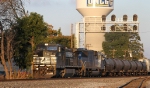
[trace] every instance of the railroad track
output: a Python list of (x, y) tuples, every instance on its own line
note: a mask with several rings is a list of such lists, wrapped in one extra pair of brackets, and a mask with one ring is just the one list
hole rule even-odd
[[(37, 80), (60, 80), (73, 79), (102, 79), (115, 78), (119, 78), (121, 77), (120, 76), (114, 77), (116, 76), (112, 77), (108, 76), (109, 77), (75, 77), (61, 78), (39, 78), (35, 79), (37, 78), (25, 79), (7, 79), (9, 80), (4, 79), (0, 79), (0, 83), (2, 81), (25, 81), (28, 80), (26, 81), (30, 80), (34, 80), (32, 81)], [(130, 78), (134, 77), (138, 77), (140, 76), (123, 76), (120, 78), (124, 78), (128, 77), (128, 78), (132, 77)], [(148, 77), (146, 76), (141, 76), (144, 77)]]
[(118, 87), (121, 88), (146, 88), (145, 85), (143, 85), (146, 81), (146, 80), (150, 79), (149, 77), (142, 77), (135, 79), (130, 81), (130, 82), (127, 83), (122, 86)]

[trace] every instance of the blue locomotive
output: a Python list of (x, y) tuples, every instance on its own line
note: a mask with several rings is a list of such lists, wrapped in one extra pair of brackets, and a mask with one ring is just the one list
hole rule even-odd
[(61, 45), (57, 44), (42, 44), (38, 45), (34, 55), (33, 58), (33, 67), (32, 65), (33, 71), (33, 76), (36, 78), (44, 77), (48, 78), (53, 77), (76, 77), (74, 76), (81, 77), (85, 76), (87, 77), (96, 76), (94, 77), (109, 76), (120, 76), (127, 75), (125, 76), (143, 75), (147, 75), (148, 73), (147, 69), (148, 67), (147, 63), (143, 61), (144, 62), (138, 61), (133, 61), (117, 59), (106, 58), (101, 52), (99, 52), (92, 50), (88, 50), (84, 48), (74, 49), (69, 49)]

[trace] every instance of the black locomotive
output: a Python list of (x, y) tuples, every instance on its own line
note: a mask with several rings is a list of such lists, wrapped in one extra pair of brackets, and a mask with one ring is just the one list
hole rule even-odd
[(126, 76), (133, 75), (148, 75), (146, 63), (145, 62), (135, 61), (124, 60), (116, 59), (105, 58), (105, 55), (101, 54), (101, 52), (99, 52), (92, 50), (88, 50), (84, 48), (74, 49), (69, 49), (58, 44), (40, 44), (42, 45), (38, 45), (33, 58), (33, 75), (35, 78), (42, 77), (71, 77), (76, 76), (80, 77), (84, 76), (88, 77), (95, 76), (99, 77), (102, 76), (117, 76), (128, 75)]

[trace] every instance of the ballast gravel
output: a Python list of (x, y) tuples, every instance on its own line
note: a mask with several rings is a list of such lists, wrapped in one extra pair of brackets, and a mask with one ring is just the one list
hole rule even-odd
[(0, 81), (0, 88), (117, 88), (122, 85), (134, 79), (136, 79), (136, 77), (126, 77), (128, 78), (122, 77), (124, 78), (97, 78), (81, 79), (69, 79), (53, 80), (43, 80), (27, 81), (12, 81), (6, 82)]

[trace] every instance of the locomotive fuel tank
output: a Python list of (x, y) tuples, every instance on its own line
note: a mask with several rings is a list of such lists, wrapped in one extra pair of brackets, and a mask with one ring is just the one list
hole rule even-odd
[(118, 59), (113, 59), (115, 63), (115, 72), (119, 72), (122, 71), (123, 67), (124, 66), (122, 61)]
[(128, 72), (129, 71), (131, 67), (131, 63), (127, 60), (123, 60), (124, 65), (123, 70), (124, 72)]

